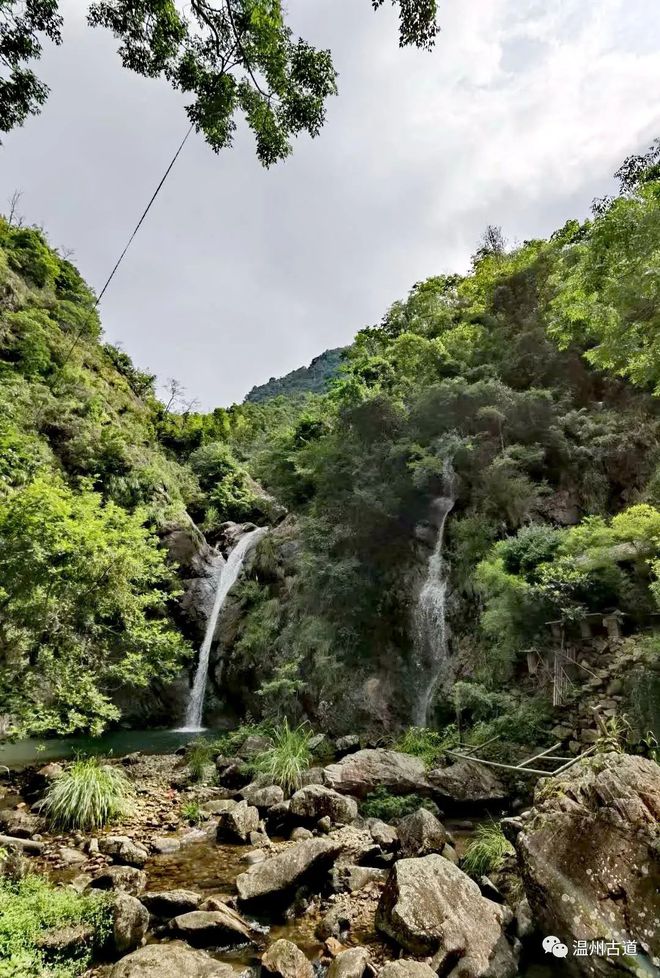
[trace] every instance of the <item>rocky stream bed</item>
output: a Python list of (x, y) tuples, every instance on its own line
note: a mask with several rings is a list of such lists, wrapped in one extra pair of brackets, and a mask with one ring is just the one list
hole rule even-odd
[[(0, 833), (15, 840), (7, 857), (13, 872), (40, 871), (62, 886), (110, 893), (114, 931), (103, 960), (88, 975), (101, 978), (211, 978), (260, 969), (265, 978), (308, 978), (327, 971), (328, 978), (504, 978), (573, 974), (654, 976), (660, 974), (659, 865), (660, 768), (651, 761), (619, 754), (600, 755), (538, 785), (533, 807), (512, 814), (506, 788), (489, 772), (465, 761), (430, 772), (414, 757), (383, 749), (359, 750), (309, 771), (303, 785), (289, 798), (263, 774), (251, 782), (238, 758), (216, 758), (217, 784), (191, 784), (184, 755), (132, 755), (110, 762), (123, 765), (138, 796), (131, 816), (98, 833), (48, 834), (39, 813), (39, 800), (62, 766), (56, 762), (9, 775), (0, 789)], [(473, 821), (465, 818), (466, 805), (478, 817), (504, 810), (503, 828), (517, 849), (498, 873), (474, 881), (459, 866)], [(413, 792), (440, 805), (440, 817), (423, 807), (393, 824), (360, 815), (360, 800), (383, 785), (395, 796)], [(635, 941), (638, 953), (619, 958), (569, 956), (559, 961), (542, 954), (541, 941), (545, 934), (556, 934), (570, 949), (577, 940)], [(47, 936), (54, 946), (87, 939), (85, 934), (69, 930)], [(192, 827), (181, 812), (192, 801), (199, 807), (201, 824)]]

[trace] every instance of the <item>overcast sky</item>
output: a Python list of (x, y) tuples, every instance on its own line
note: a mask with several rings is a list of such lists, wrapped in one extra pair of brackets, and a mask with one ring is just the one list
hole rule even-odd
[[(178, 380), (207, 408), (242, 400), (250, 387), (305, 363), (326, 348), (348, 343), (359, 328), (379, 321), (389, 304), (429, 274), (464, 270), (486, 224), (499, 224), (510, 241), (548, 234), (571, 216), (586, 217), (591, 200), (612, 188), (611, 173), (627, 153), (642, 149), (660, 132), (660, 3), (646, 0), (439, 0), (442, 32), (433, 54), (398, 49), (395, 10), (372, 12), (370, 0), (289, 0), (290, 21), (304, 38), (333, 50), (341, 92), (330, 104), (326, 126), (317, 139), (300, 138), (291, 159), (267, 171), (257, 163), (250, 134), (241, 134), (233, 149), (216, 156), (199, 137), (191, 137), (101, 306), (106, 338), (122, 344), (139, 366)], [(53, 91), (43, 113), (6, 138), (0, 150), (0, 189), (4, 199), (20, 188), (25, 218), (44, 227), (53, 245), (73, 250), (73, 259), (93, 287), (100, 288), (187, 127), (181, 99), (164, 83), (134, 76), (121, 67), (110, 34), (86, 27), (82, 0), (64, 0), (65, 44), (46, 53), (39, 70)]]

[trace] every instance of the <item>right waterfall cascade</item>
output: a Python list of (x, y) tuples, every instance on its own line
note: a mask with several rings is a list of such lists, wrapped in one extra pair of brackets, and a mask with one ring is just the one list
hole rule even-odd
[(413, 723), (417, 726), (423, 727), (428, 725), (430, 707), (447, 659), (448, 641), (446, 614), (447, 571), (443, 553), (445, 523), (455, 503), (454, 476), (452, 466), (448, 462), (445, 467), (444, 480), (445, 495), (437, 497), (432, 504), (433, 516), (437, 531), (435, 548), (427, 563), (427, 574), (419, 595), (414, 617), (414, 636), (416, 648), (416, 661), (419, 671), (418, 693), (414, 707)]

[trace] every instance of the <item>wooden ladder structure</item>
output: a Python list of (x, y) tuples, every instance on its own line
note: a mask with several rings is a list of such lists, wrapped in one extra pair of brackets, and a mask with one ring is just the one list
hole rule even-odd
[[(561, 744), (555, 744), (543, 751), (537, 753), (514, 765), (491, 761), (477, 756), (477, 752), (499, 739), (499, 735), (477, 746), (466, 749), (446, 750), (446, 754), (457, 759), (467, 759), (483, 765), (515, 772), (525, 775), (531, 775), (539, 777), (551, 777), (562, 773), (584, 758), (594, 753), (597, 748), (594, 744), (579, 754), (571, 757), (556, 754), (555, 752), (561, 748)], [(535, 762), (539, 762), (542, 758), (544, 762), (560, 762), (558, 766), (550, 770), (529, 766)]]

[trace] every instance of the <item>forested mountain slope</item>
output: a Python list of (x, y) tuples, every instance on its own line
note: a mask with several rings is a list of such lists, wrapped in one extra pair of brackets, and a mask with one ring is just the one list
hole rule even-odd
[(344, 348), (335, 348), (324, 352), (313, 359), (308, 367), (300, 367), (279, 378), (272, 377), (267, 383), (253, 387), (245, 398), (245, 402), (260, 403), (279, 396), (292, 397), (301, 394), (321, 394), (326, 393), (331, 383), (338, 376)]
[[(7, 730), (93, 730), (118, 719), (117, 689), (166, 682), (185, 669), (193, 650), (176, 623), (177, 575), (161, 546), (165, 529), (192, 519), (215, 544), (226, 520), (270, 524), (220, 630), (208, 712), (239, 711), (256, 717), (297, 716), (337, 731), (360, 725), (383, 731), (411, 722), (427, 696), (429, 725), (443, 726), (455, 720), (529, 742), (551, 719), (548, 697), (526, 670), (531, 656), (543, 656), (551, 646), (549, 621), (567, 630), (616, 609), (639, 655), (627, 679), (625, 706), (643, 734), (657, 709), (658, 644), (653, 630), (660, 592), (660, 464), (658, 320), (660, 279), (660, 186), (655, 152), (625, 162), (619, 197), (597, 203), (590, 221), (570, 221), (549, 239), (507, 249), (497, 232), (486, 235), (467, 276), (437, 276), (419, 284), (374, 327), (359, 332), (327, 393), (274, 397), (208, 413), (168, 411), (154, 395), (152, 378), (136, 370), (123, 352), (102, 343), (92, 295), (73, 267), (48, 247), (39, 231), (1, 224), (0, 428), (0, 696)], [(443, 641), (425, 642), (423, 594), (431, 595), (431, 625)]]

